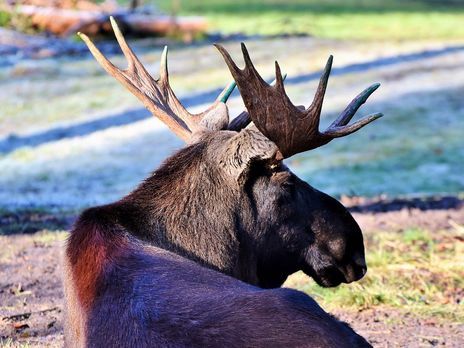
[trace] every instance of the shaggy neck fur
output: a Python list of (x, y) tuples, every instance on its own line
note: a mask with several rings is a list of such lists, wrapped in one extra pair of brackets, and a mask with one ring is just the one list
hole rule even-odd
[(245, 230), (250, 228), (243, 217), (243, 212), (251, 210), (246, 207), (249, 203), (243, 198), (238, 186), (227, 185), (228, 178), (223, 178), (224, 174), (215, 165), (209, 165), (204, 154), (207, 144), (198, 142), (182, 150), (169, 159), (134, 191), (126, 197), (112, 206), (117, 212), (119, 223), (140, 239), (167, 250), (171, 251), (207, 266), (253, 284), (257, 284), (257, 261), (251, 248), (251, 243)]

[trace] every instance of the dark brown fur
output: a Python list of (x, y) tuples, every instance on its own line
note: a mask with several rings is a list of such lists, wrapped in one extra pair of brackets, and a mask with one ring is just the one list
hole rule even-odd
[[(255, 141), (254, 152), (268, 151), (265, 144), (259, 146), (260, 134), (245, 130), (240, 133), (225, 131), (204, 134), (198, 142), (187, 147), (169, 159), (132, 193), (115, 203), (86, 210), (78, 220), (68, 241), (65, 259), (65, 284), (68, 310), (67, 343), (72, 346), (236, 346), (263, 346), (268, 343), (323, 347), (363, 345), (367, 344), (349, 328), (328, 315), (309, 296), (288, 290), (266, 291), (227, 277), (223, 273), (261, 287), (279, 287), (288, 275), (300, 269), (312, 276), (323, 286), (333, 286), (358, 279), (365, 273), (364, 252), (361, 232), (351, 216), (341, 204), (295, 177), (283, 164), (243, 151), (247, 143)], [(192, 325), (199, 317), (208, 324)], [(138, 292), (136, 284), (143, 283), (143, 291)], [(194, 264), (186, 259), (195, 261), (206, 268)], [(194, 335), (187, 334), (188, 329), (195, 331)]]

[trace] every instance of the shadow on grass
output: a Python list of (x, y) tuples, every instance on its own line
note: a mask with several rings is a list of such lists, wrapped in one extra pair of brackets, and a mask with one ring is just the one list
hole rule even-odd
[(48, 230), (52, 231), (61, 230), (68, 230), (72, 225), (75, 219), (75, 215), (69, 214), (47, 212), (45, 209), (21, 209), (16, 211), (10, 210), (2, 210), (0, 212), (0, 235), (25, 234), (31, 234), (43, 230)]
[(464, 202), (463, 200), (455, 196), (434, 196), (430, 197), (402, 198), (380, 200), (373, 200), (370, 202), (360, 204), (356, 204), (349, 207), (350, 212), (365, 213), (375, 213), (397, 211), (405, 209), (418, 209), (422, 211), (433, 210), (439, 210), (458, 209), (463, 206)]

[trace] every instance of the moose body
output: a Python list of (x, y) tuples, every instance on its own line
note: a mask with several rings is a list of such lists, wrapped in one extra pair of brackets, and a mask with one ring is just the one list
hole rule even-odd
[[(78, 252), (68, 254), (66, 281), (76, 285), (65, 290), (68, 307), (65, 337), (67, 346), (80, 347), (285, 347), (371, 347), (368, 343), (348, 326), (324, 312), (310, 297), (298, 291), (282, 288), (267, 290), (250, 285), (216, 271), (208, 269), (175, 254), (142, 242), (107, 216), (102, 208), (95, 208), (84, 213), (77, 224), (69, 242), (80, 247)], [(71, 304), (79, 304), (75, 309)]]
[[(325, 144), (334, 138), (352, 133), (381, 115), (373, 115), (348, 126), (355, 112), (378, 86), (374, 85), (360, 94), (323, 134), (317, 130), (323, 98), (331, 65), (330, 57), (313, 103), (306, 111), (291, 104), (283, 89), (283, 79), (276, 65), (276, 87), (264, 82), (254, 68), (243, 45), (246, 69), (239, 70), (224, 49), (218, 46), (239, 88), (248, 110), (230, 123), (224, 94), (204, 113), (192, 115), (180, 104), (169, 85), (165, 50), (162, 58), (160, 80), (153, 80), (127, 44), (112, 19), (116, 36), (129, 62), (128, 70), (119, 70), (104, 57), (87, 37), (83, 37), (93, 54), (104, 68), (144, 102), (148, 109), (190, 144), (170, 158), (135, 190), (118, 202), (85, 211), (78, 220), (68, 240), (65, 256), (65, 288), (67, 307), (66, 341), (71, 346), (263, 346), (267, 344), (324, 347), (362, 346), (368, 344), (350, 328), (327, 314), (309, 296), (287, 289), (263, 290), (280, 286), (291, 273), (302, 270), (323, 286), (333, 286), (358, 280), (366, 273), (362, 233), (352, 216), (339, 202), (297, 178), (282, 162), (284, 158)], [(279, 104), (281, 131), (256, 104), (259, 97)], [(246, 127), (252, 120), (256, 127)], [(266, 112), (275, 112), (267, 106)]]

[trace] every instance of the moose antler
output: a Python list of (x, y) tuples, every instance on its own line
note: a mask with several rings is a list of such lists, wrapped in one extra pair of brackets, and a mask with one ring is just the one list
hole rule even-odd
[(256, 126), (265, 136), (276, 144), (283, 157), (287, 158), (295, 154), (316, 148), (325, 144), (338, 137), (342, 137), (352, 133), (383, 115), (379, 113), (370, 115), (350, 125), (348, 123), (359, 108), (380, 85), (376, 84), (369, 87), (356, 97), (330, 126), (327, 130), (320, 132), (319, 127), (320, 117), (323, 101), (332, 64), (333, 57), (330, 56), (320, 80), (313, 102), (307, 109), (293, 105), (285, 91), (279, 65), (275, 61), (276, 83), (272, 86), (265, 82), (256, 70), (251, 60), (245, 45), (242, 42), (241, 46), (245, 62), (245, 69), (239, 69), (223, 46), (215, 45), (224, 58), (232, 75), (236, 82), (250, 117)]
[(152, 78), (127, 43), (114, 19), (110, 17), (112, 27), (121, 49), (128, 62), (128, 67), (124, 70), (119, 69), (108, 60), (85, 34), (78, 33), (100, 65), (110, 74), (114, 77), (142, 102), (149, 111), (163, 122), (177, 135), (185, 141), (190, 139), (192, 133), (202, 128), (226, 129), (229, 119), (228, 113), (225, 103), (235, 87), (235, 82), (229, 84), (210, 107), (203, 112), (196, 114), (190, 114), (180, 102), (171, 88), (169, 82), (167, 63), (167, 47), (165, 47), (161, 57), (160, 70), (160, 78), (156, 80)]

